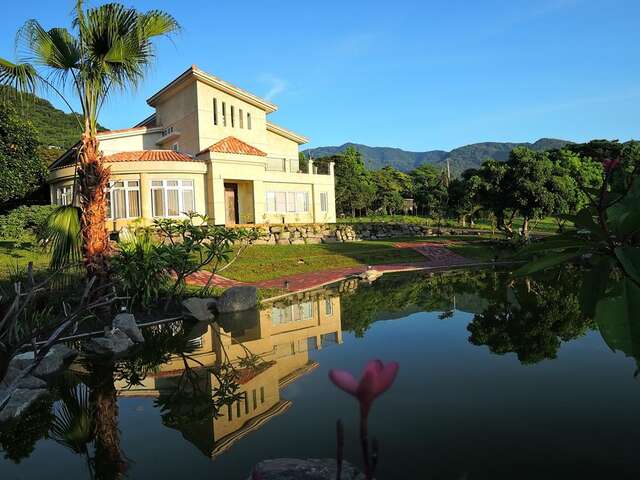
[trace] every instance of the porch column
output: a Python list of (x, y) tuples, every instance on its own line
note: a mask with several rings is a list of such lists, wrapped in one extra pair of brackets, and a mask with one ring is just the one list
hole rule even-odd
[(261, 224), (266, 222), (264, 216), (266, 208), (265, 203), (265, 193), (264, 182), (260, 180), (253, 180), (253, 202), (254, 220), (255, 224)]
[(140, 173), (140, 212), (143, 222), (143, 224), (148, 225), (152, 223), (153, 219), (152, 209), (151, 202), (151, 182), (147, 173)]
[(314, 169), (314, 163), (312, 159), (310, 157), (308, 160), (308, 174), (313, 174), (315, 173), (313, 169)]
[(226, 220), (225, 215), (225, 197), (224, 180), (221, 178), (212, 178), (213, 193), (213, 220), (215, 225), (224, 225)]

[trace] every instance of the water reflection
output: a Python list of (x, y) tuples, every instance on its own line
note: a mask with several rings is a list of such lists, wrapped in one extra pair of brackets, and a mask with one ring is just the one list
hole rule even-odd
[[(188, 356), (174, 356), (146, 376), (139, 385), (129, 386), (125, 378), (116, 384), (121, 397), (154, 397), (162, 410), (163, 424), (178, 430), (205, 455), (213, 458), (228, 449), (231, 445), (290, 407), (291, 401), (281, 399), (280, 390), (317, 367), (317, 363), (309, 358), (309, 352), (342, 341), (340, 314), (340, 298), (336, 295), (322, 295), (299, 301), (295, 299), (272, 304), (258, 312), (220, 318), (215, 324), (199, 324), (194, 329), (199, 335), (193, 336), (196, 346)], [(232, 401), (225, 399), (218, 409), (206, 410), (201, 407), (212, 394), (220, 396), (225, 389), (221, 376), (217, 373), (225, 364), (233, 368), (237, 385)]]
[[(581, 272), (570, 268), (528, 279), (514, 279), (506, 272), (488, 270), (433, 274), (386, 275), (371, 285), (349, 281), (266, 304), (262, 310), (217, 318), (215, 323), (196, 323), (184, 320), (145, 329), (145, 341), (133, 357), (108, 363), (79, 361), (51, 388), (51, 396), (40, 401), (21, 418), (0, 428), (0, 445), (8, 462), (20, 462), (38, 453), (39, 444), (55, 443), (74, 455), (76, 465), (85, 464), (84, 473), (69, 478), (121, 479), (137, 464), (136, 476), (144, 475), (146, 458), (123, 447), (128, 432), (138, 428), (130, 417), (122, 419), (119, 411), (128, 399), (150, 399), (160, 415), (163, 430), (177, 430), (197, 457), (204, 460), (232, 456), (257, 437), (272, 425), (287, 429), (289, 422), (310, 421), (330, 399), (319, 385), (326, 381), (325, 375), (300, 379), (337, 357), (341, 367), (356, 371), (370, 355), (369, 350), (359, 350), (353, 337), (364, 337), (362, 344), (376, 349), (376, 322), (384, 322), (387, 334), (402, 332), (412, 314), (437, 327), (426, 328), (434, 336), (417, 341), (411, 331), (396, 335), (397, 345), (384, 346), (389, 352), (420, 347), (432, 354), (441, 341), (446, 351), (451, 343), (457, 350), (455, 355), (478, 355), (483, 352), (503, 395), (524, 376), (523, 370), (501, 369), (508, 361), (498, 364), (494, 360), (507, 356), (529, 366), (556, 358), (563, 344), (581, 339), (597, 328), (609, 347), (638, 359), (637, 329), (627, 328), (613, 316), (596, 326), (591, 318), (583, 313), (580, 293), (583, 279)], [(441, 363), (422, 364), (420, 358), (404, 358), (405, 368), (414, 370), (416, 378), (426, 372), (425, 379), (412, 385), (407, 379), (398, 383), (399, 395), (427, 405), (429, 396), (415, 395), (435, 373), (447, 371), (446, 362), (456, 364), (457, 360), (444, 356)], [(485, 398), (487, 410), (495, 400), (483, 395), (481, 384), (455, 385), (455, 374), (438, 379), (441, 394), (456, 392), (441, 403), (461, 401), (457, 392), (464, 391), (478, 400)], [(393, 437), (409, 456), (417, 443)], [(293, 396), (285, 388), (298, 380), (303, 387)], [(277, 454), (285, 457), (296, 441), (291, 439)], [(419, 422), (430, 410), (419, 408), (414, 421)], [(457, 344), (446, 332), (455, 332), (463, 341)], [(296, 417), (295, 406), (305, 405), (306, 411)], [(275, 444), (283, 440), (279, 436), (266, 439)], [(246, 463), (241, 470), (245, 474), (251, 466)], [(327, 425), (335, 418), (322, 418)], [(322, 444), (314, 445), (321, 455)], [(423, 329), (413, 322), (413, 329)]]

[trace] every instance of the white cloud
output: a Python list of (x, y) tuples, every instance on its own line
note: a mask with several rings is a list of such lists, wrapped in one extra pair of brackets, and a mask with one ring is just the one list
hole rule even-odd
[(275, 75), (269, 73), (265, 73), (259, 76), (260, 81), (269, 85), (269, 90), (265, 93), (264, 98), (268, 100), (273, 100), (277, 96), (284, 92), (287, 87), (287, 82), (281, 78)]

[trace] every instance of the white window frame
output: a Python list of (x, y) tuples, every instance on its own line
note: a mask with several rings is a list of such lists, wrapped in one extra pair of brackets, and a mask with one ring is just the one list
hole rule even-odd
[(323, 214), (328, 212), (328, 192), (320, 192), (320, 210)]
[(59, 186), (55, 188), (55, 204), (61, 206), (71, 205), (73, 201), (73, 184), (69, 185)]
[[(161, 179), (151, 180), (150, 198), (151, 197), (152, 216), (155, 218), (176, 218), (183, 217), (186, 212), (195, 211), (195, 204), (196, 200), (195, 193), (195, 183), (193, 179)], [(168, 197), (168, 191), (178, 191), (178, 215), (167, 215)], [(160, 215), (155, 210), (154, 191), (161, 190), (163, 193), (162, 197), (163, 201), (163, 211)], [(184, 191), (191, 191), (193, 203), (192, 209), (188, 210), (185, 209), (184, 200)], [(168, 182), (177, 182), (177, 185), (167, 185)], [(161, 185), (153, 185), (157, 182), (161, 182)], [(191, 185), (184, 183), (189, 181)]]
[[(309, 192), (291, 191), (265, 191), (265, 212), (272, 214), (284, 214), (309, 213), (310, 209), (309, 200)], [(278, 197), (283, 195), (285, 196), (284, 206), (284, 210), (278, 208)]]
[[(109, 204), (108, 219), (113, 220), (139, 218), (141, 215), (141, 205), (140, 184), (139, 180), (116, 180), (110, 180), (107, 192)], [(114, 190), (123, 190), (125, 193), (125, 217), (114, 217), (114, 211), (115, 202), (112, 194)], [(133, 216), (129, 215), (130, 197), (133, 193), (137, 194), (138, 200), (138, 215)], [(123, 183), (122, 187), (114, 187), (114, 183)], [(133, 185), (135, 181), (137, 185)]]
[(180, 143), (176, 142), (172, 144), (171, 149), (176, 152), (179, 152), (179, 144)]

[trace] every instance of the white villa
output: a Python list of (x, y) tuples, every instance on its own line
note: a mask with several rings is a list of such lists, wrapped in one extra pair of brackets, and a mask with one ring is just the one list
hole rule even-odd
[[(275, 111), (277, 106), (200, 70), (194, 65), (146, 101), (156, 112), (132, 128), (98, 133), (100, 147), (111, 170), (109, 220), (111, 230), (118, 230), (132, 220), (139, 219), (148, 224), (156, 217), (180, 217), (190, 211), (208, 215), (215, 224), (332, 223), (336, 220), (333, 165), (299, 161), (299, 146), (307, 142), (307, 138), (269, 122), (266, 115)], [(73, 147), (51, 165), (48, 177), (52, 203), (67, 204), (72, 201), (75, 153)]]

